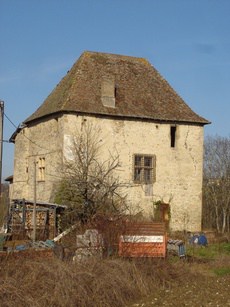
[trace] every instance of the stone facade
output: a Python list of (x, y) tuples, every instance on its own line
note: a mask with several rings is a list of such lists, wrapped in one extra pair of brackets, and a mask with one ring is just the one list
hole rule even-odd
[[(169, 204), (171, 216), (170, 221), (171, 228), (175, 230), (184, 230), (197, 231), (201, 229), (202, 174), (203, 140), (203, 126), (179, 124), (176, 126), (175, 147), (171, 147), (170, 124), (130, 120), (112, 119), (88, 116), (64, 115), (58, 118), (46, 120), (29, 128), (25, 127), (16, 137), (15, 148), (15, 162), (13, 192), (13, 198), (20, 198), (33, 199), (35, 166), (36, 164), (36, 192), (38, 201), (53, 201), (55, 185), (61, 177), (61, 173), (64, 154), (67, 145), (68, 136), (72, 136), (81, 129), (82, 123), (88, 122), (101, 130), (102, 159), (107, 159), (110, 151), (119, 153), (121, 168), (119, 172), (120, 182), (124, 183), (123, 193), (127, 195), (127, 200), (132, 213), (141, 212), (145, 215), (153, 216), (153, 203), (159, 200)], [(143, 184), (135, 184), (133, 178), (133, 158), (135, 154), (156, 155), (156, 180), (151, 186)], [(45, 180), (39, 180), (39, 161), (41, 157), (45, 157)]]

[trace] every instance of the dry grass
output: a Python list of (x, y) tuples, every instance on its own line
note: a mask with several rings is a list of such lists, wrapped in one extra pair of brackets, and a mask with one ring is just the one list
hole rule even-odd
[(75, 306), (124, 306), (128, 303), (151, 293), (161, 287), (170, 287), (170, 284), (182, 274), (179, 271), (175, 272), (171, 265), (163, 260), (154, 260), (131, 261), (120, 259), (109, 259), (98, 261), (93, 260), (83, 263), (72, 263), (62, 262), (57, 259), (39, 260), (8, 259), (1, 262), (0, 275), (0, 296), (1, 306), (5, 306), (9, 307), (16, 306)]
[(8, 199), (5, 193), (3, 193), (2, 197), (0, 199), (0, 229), (3, 225), (3, 224), (5, 221), (8, 209)]
[[(92, 307), (90, 306), (106, 307), (127, 306), (131, 302), (135, 302), (144, 297), (153, 295), (160, 298), (164, 290), (167, 292), (173, 290), (177, 291), (192, 282), (196, 286), (198, 279), (202, 285), (202, 282), (218, 276), (229, 276), (230, 260), (228, 251), (229, 245), (226, 248), (227, 253), (218, 253), (215, 259), (192, 257), (182, 260), (177, 257), (169, 258), (165, 260), (161, 259), (135, 259), (131, 260), (118, 258), (109, 258), (101, 260), (91, 259), (86, 262), (79, 263), (69, 262), (64, 262), (56, 258), (50, 258), (48, 254), (36, 259), (38, 253), (26, 255), (16, 258), (11, 255), (6, 259), (0, 260), (0, 307), (6, 307), (21, 306), (19, 307), (30, 306), (36, 307), (47, 306), (52, 307), (67, 306)], [(214, 249), (210, 247), (211, 251)]]

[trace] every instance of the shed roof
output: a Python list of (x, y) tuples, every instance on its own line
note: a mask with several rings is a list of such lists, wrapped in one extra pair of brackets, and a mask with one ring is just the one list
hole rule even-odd
[[(65, 205), (59, 204), (46, 202), (40, 201), (36, 201), (36, 205), (39, 206), (41, 206), (49, 208), (55, 208), (65, 209), (68, 207)], [(18, 199), (14, 199), (11, 201), (15, 204), (21, 205), (26, 204), (32, 205), (34, 204), (34, 200)]]
[[(27, 124), (36, 120), (62, 112), (71, 112), (84, 113), (98, 115), (114, 116), (147, 119), (152, 120), (186, 122), (204, 125), (210, 122), (195, 113), (191, 109), (151, 64), (146, 59), (134, 57), (104, 53), (94, 52), (84, 52), (66, 75), (54, 89), (39, 108), (29, 117), (23, 122)], [(116, 102), (114, 108), (102, 105), (101, 96), (101, 89), (102, 83), (106, 78), (113, 79), (116, 89)]]

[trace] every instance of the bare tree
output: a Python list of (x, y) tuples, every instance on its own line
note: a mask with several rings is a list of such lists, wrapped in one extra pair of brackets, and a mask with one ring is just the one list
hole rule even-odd
[(87, 123), (84, 123), (80, 132), (72, 139), (71, 150), (71, 158), (66, 159), (64, 166), (64, 173), (65, 177), (60, 184), (56, 195), (56, 199), (63, 203), (68, 205), (69, 209), (69, 222), (71, 223), (77, 219), (86, 222), (97, 214), (117, 213), (125, 208), (125, 197), (122, 196), (120, 189), (121, 185), (119, 181), (119, 178), (116, 173), (120, 166), (118, 154), (112, 154), (108, 151), (108, 158), (105, 160), (102, 159), (102, 147), (100, 137), (100, 130), (94, 126)]
[(229, 232), (230, 202), (230, 137), (210, 136), (205, 139), (204, 169), (204, 210), (203, 208), (204, 223), (207, 223), (209, 219), (209, 225), (214, 223), (213, 218), (215, 216), (215, 226), (218, 232), (222, 232), (223, 233), (227, 231)]

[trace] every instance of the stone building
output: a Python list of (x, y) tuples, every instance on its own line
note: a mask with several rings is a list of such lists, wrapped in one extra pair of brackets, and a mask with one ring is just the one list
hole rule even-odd
[(11, 137), (11, 141), (15, 143), (14, 172), (12, 191), (13, 198), (33, 199), (35, 171), (36, 167), (36, 180), (37, 200), (42, 201), (53, 201), (54, 189), (55, 184), (60, 177), (64, 158), (68, 151), (68, 147), (71, 139), (82, 126), (86, 122), (100, 128), (100, 136), (103, 147), (102, 159), (108, 157), (108, 152), (114, 151), (118, 152), (121, 165), (119, 175), (120, 181), (126, 183), (124, 187), (128, 204), (135, 212), (141, 211), (144, 215), (152, 216), (154, 204), (157, 200), (170, 205), (170, 225), (172, 230), (182, 230), (199, 231), (201, 227), (202, 199), (203, 132), (203, 126), (209, 122), (192, 111), (189, 107), (150, 63), (142, 58), (94, 52), (84, 52), (66, 75), (37, 110), (28, 118), (24, 122)]

